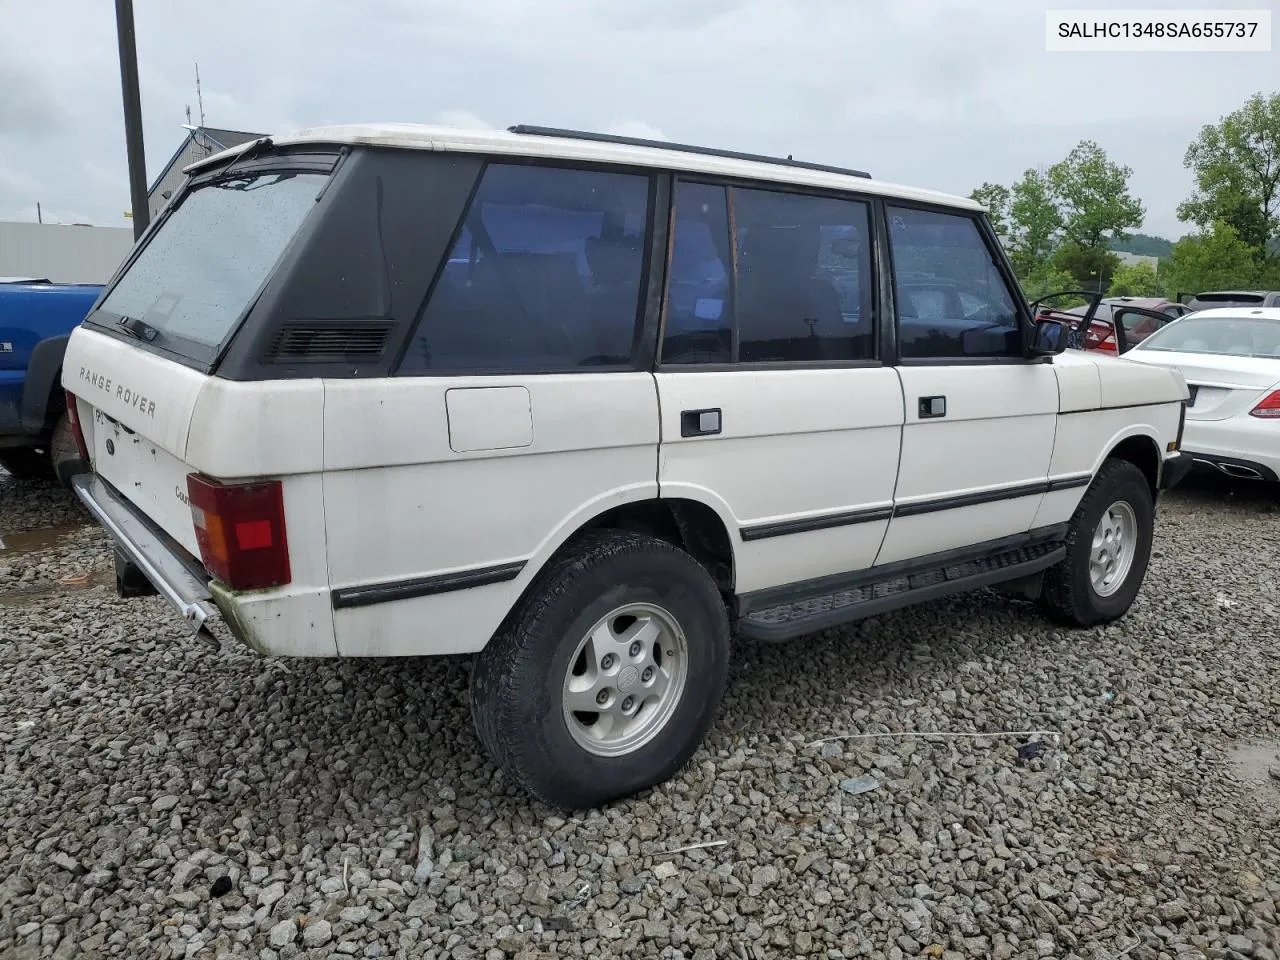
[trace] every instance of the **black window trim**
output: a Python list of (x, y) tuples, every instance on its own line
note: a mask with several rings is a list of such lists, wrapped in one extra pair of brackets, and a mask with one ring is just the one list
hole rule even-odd
[(981, 238), (1012, 298), (1020, 332), (1021, 349), (1018, 355), (987, 357), (902, 357), (897, 347), (896, 336), (899, 320), (895, 301), (891, 323), (895, 336), (895, 364), (901, 366), (981, 366), (1018, 365), (1048, 362), (1051, 358), (1031, 358), (1025, 352), (1035, 325), (1027, 301), (1005, 252), (987, 218), (980, 212), (920, 200), (882, 196), (882, 219), (881, 228), (884, 232), (884, 255), (889, 264), (887, 280), (891, 291), (896, 289), (896, 266), (893, 262), (893, 250), (888, 225), (889, 210), (891, 206), (966, 218), (974, 222)]
[[(876, 194), (757, 179), (671, 170), (668, 248), (666, 258), (668, 269), (674, 245), (674, 222), (676, 194), (679, 183), (684, 182), (724, 188), (727, 218), (732, 210), (731, 190), (735, 188), (861, 203), (867, 208), (872, 306), (872, 348), (876, 356), (852, 360), (732, 361), (716, 363), (662, 363), (661, 346), (665, 338), (667, 314), (666, 286), (664, 281), (654, 372), (673, 373), (837, 369), (876, 369), (890, 364), (884, 359), (883, 322), (884, 291), (882, 287), (885, 268), (881, 258), (875, 205), (881, 198)], [(737, 316), (736, 235), (730, 218), (730, 298), (733, 309), (733, 356), (737, 358), (739, 330)]]
[[(651, 304), (653, 271), (649, 263), (656, 251), (655, 243), (660, 232), (665, 243), (666, 228), (658, 225), (657, 218), (660, 204), (668, 201), (664, 195), (669, 188), (670, 173), (661, 168), (547, 157), (477, 152), (466, 156), (479, 157), (481, 164), (445, 252), (437, 264), (435, 273), (407, 331), (404, 341), (390, 367), (388, 376), (394, 378), (539, 377), (574, 374), (583, 376), (651, 371), (652, 366), (649, 325), (657, 321), (650, 315), (658, 310)], [(643, 255), (637, 307), (632, 340), (632, 362), (625, 364), (539, 368), (535, 370), (498, 367), (457, 370), (416, 370), (407, 372), (402, 369), (403, 362), (425, 317), (428, 308), (452, 251), (465, 226), (486, 173), (493, 165), (504, 166), (521, 166), (639, 176), (648, 182), (646, 201), (648, 208), (642, 244)], [(665, 268), (658, 271), (665, 289)]]

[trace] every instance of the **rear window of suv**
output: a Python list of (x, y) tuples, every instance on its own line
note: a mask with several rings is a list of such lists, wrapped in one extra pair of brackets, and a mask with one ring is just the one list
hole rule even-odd
[(202, 362), (212, 362), (309, 213), (328, 174), (306, 172), (272, 171), (230, 175), (197, 187), (174, 209), (100, 305), (95, 322), (131, 320), (135, 331), (150, 335), (158, 348)]

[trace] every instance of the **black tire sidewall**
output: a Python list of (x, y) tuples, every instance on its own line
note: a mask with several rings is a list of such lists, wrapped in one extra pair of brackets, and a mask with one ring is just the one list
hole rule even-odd
[[(578, 800), (573, 805), (589, 805), (634, 793), (677, 772), (697, 748), (714, 719), (724, 689), (728, 665), (728, 625), (722, 599), (711, 578), (694, 559), (664, 544), (617, 553), (575, 576), (570, 570), (568, 586), (557, 592), (555, 582), (546, 584), (556, 598), (543, 608), (523, 638), (524, 652), (541, 665), (522, 685), (527, 695), (504, 716), (498, 735), (517, 736), (523, 729), (532, 765), (524, 773), (538, 794)], [(664, 609), (680, 625), (686, 639), (686, 680), (680, 701), (660, 732), (645, 746), (617, 758), (590, 754), (570, 734), (562, 705), (563, 684), (578, 645), (595, 623), (612, 610), (629, 603), (649, 603)]]
[[(1118, 470), (1097, 487), (1093, 498), (1078, 519), (1079, 526), (1072, 552), (1072, 575), (1076, 581), (1074, 593), (1088, 606), (1092, 619), (1107, 621), (1123, 615), (1133, 603), (1145, 577), (1154, 536), (1154, 504), (1147, 482), (1139, 470), (1132, 468), (1125, 470)], [(1132, 509), (1137, 523), (1138, 542), (1132, 563), (1122, 587), (1109, 596), (1103, 597), (1096, 593), (1090, 573), (1090, 559), (1094, 532), (1104, 513), (1119, 501), (1127, 502)]]

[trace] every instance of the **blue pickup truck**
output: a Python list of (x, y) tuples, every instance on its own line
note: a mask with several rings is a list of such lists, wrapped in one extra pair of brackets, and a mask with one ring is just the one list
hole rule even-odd
[(56, 476), (65, 483), (78, 463), (77, 449), (66, 420), (65, 395), (61, 386), (61, 367), (68, 336), (92, 308), (103, 288), (101, 284), (62, 284), (34, 278), (0, 278), (0, 467), (16, 477), (24, 478)]

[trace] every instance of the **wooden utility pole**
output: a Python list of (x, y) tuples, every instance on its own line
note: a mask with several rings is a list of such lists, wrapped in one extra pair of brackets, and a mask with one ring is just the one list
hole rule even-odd
[(126, 140), (133, 223), (135, 241), (143, 234), (149, 222), (144, 149), (132, 0), (115, 0)]

